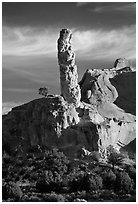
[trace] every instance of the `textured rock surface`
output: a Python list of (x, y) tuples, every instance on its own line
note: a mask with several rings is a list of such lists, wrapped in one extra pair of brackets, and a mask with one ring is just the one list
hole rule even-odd
[(79, 120), (78, 114), (75, 109), (74, 106), (69, 106), (63, 98), (63, 97), (59, 96), (55, 96), (53, 97), (44, 98), (40, 99), (37, 99), (26, 104), (15, 108), (7, 115), (6, 114), (3, 118), (3, 142), (8, 142), (12, 146), (16, 146), (16, 144), (19, 144), (25, 147), (30, 146), (28, 145), (34, 146), (32, 145), (44, 144), (48, 146), (56, 145), (58, 141), (58, 139), (61, 135), (63, 129), (65, 129), (72, 124), (73, 125), (78, 124)]
[[(107, 114), (103, 113), (104, 108), (101, 108), (102, 112), (94, 108), (89, 104), (82, 102), (80, 107), (76, 109), (73, 105), (69, 105), (61, 96), (52, 97), (37, 99), (26, 104), (15, 108), (10, 112), (7, 115), (3, 116), (3, 144), (8, 143), (14, 150), (18, 146), (19, 148), (24, 150), (30, 146), (41, 144), (51, 147), (52, 146), (57, 146), (66, 152), (70, 154), (74, 154), (80, 149), (84, 146), (90, 151), (99, 151), (104, 154), (105, 148), (112, 144), (115, 147), (119, 149), (123, 146), (128, 145), (135, 137), (135, 117), (130, 114), (122, 113), (118, 110), (119, 113), (116, 113), (116, 105), (112, 110), (112, 114)], [(104, 111), (107, 113), (107, 109)]]
[[(7, 143), (14, 149), (17, 147), (24, 150), (30, 146), (42, 144), (51, 147), (56, 146), (68, 154), (74, 156), (81, 148), (85, 147), (86, 150), (93, 151), (99, 151), (105, 157), (106, 150), (109, 145), (111, 145), (118, 149), (127, 151), (131, 151), (132, 145), (134, 150), (136, 132), (135, 103), (135, 72), (127, 71), (124, 69), (118, 72), (115, 68), (111, 70), (87, 70), (79, 84), (77, 82), (78, 77), (77, 70), (75, 63), (75, 57), (70, 45), (71, 33), (69, 30), (65, 29), (60, 32), (60, 37), (58, 41), (58, 57), (60, 69), (61, 90), (62, 96), (49, 96), (46, 98), (37, 99), (26, 104), (12, 109), (13, 110), (3, 117), (3, 144)], [(81, 86), (81, 95), (80, 93), (80, 88)], [(80, 101), (80, 97), (81, 96), (81, 103)]]
[(79, 83), (81, 88), (81, 100), (96, 106), (102, 101), (105, 102), (114, 102), (118, 96), (118, 94), (115, 87), (110, 83), (109, 78), (114, 76), (108, 72), (100, 70), (95, 70), (97, 69), (91, 70), (91, 69), (86, 71), (82, 79)]
[(114, 64), (114, 67), (117, 69), (115, 70), (121, 69), (126, 67), (130, 67), (130, 65), (127, 59), (123, 58), (120, 58), (116, 60)]
[(80, 88), (78, 84), (78, 78), (77, 67), (75, 64), (75, 55), (71, 47), (71, 39), (72, 35), (71, 31), (67, 29), (64, 29), (60, 31), (60, 36), (58, 40), (58, 61), (60, 69), (60, 78), (61, 90), (61, 94), (68, 103), (71, 103), (75, 105), (76, 107), (79, 106), (80, 102), (81, 95), (80, 94)]

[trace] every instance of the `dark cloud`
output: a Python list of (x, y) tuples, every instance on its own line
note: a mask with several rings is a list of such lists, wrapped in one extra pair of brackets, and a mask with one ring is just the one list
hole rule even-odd
[[(73, 27), (84, 28), (95, 28), (100, 26), (105, 28), (108, 27), (118, 27), (118, 26), (134, 24), (135, 22), (135, 11), (132, 13), (131, 11), (135, 4), (124, 2), (125, 3), (117, 2), (78, 2), (77, 4), (72, 2), (15, 2), (3, 2), (2, 4), (3, 24), (9, 26), (37, 26), (40, 28), (45, 26), (46, 27), (50, 26), (50, 27), (54, 26), (54, 27), (59, 29), (65, 27), (69, 27), (69, 28)], [(108, 11), (114, 10), (115, 12), (110, 13), (104, 11)], [(100, 15), (98, 14), (104, 12), (104, 15)], [(127, 15), (124, 16), (125, 12)], [(130, 18), (130, 13), (132, 14)]]

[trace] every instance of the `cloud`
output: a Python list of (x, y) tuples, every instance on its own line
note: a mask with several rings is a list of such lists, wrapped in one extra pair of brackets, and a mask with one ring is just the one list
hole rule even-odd
[(122, 4), (114, 2), (112, 5), (108, 5), (96, 7), (92, 9), (88, 10), (90, 11), (99, 13), (108, 12), (114, 12), (112, 11), (121, 12), (127, 12), (131, 13), (129, 12), (134, 12), (136, 8), (136, 4), (134, 2), (132, 3), (129, 2), (128, 4), (124, 3), (126, 4), (122, 3)]
[(3, 55), (12, 55), (21, 56), (40, 55), (44, 54), (50, 57), (51, 53), (56, 52), (56, 46), (57, 34), (52, 29), (48, 29), (31, 27), (13, 27), (3, 26), (2, 32), (3, 32), (2, 38), (3, 36), (3, 42), (2, 51)]
[(20, 102), (18, 103), (12, 102), (3, 102), (2, 107), (2, 115), (7, 114), (10, 110), (11, 112), (12, 108), (20, 105), (24, 103)]
[(18, 92), (23, 93), (27, 93), (34, 92), (36, 90), (34, 89), (35, 90), (31, 89), (19, 88), (3, 88), (3, 91)]
[[(128, 26), (122, 27), (118, 29), (111, 29), (106, 30), (102, 28), (97, 29), (85, 30), (79, 30), (76, 28), (72, 28), (73, 36), (72, 42), (74, 50), (76, 51), (77, 57), (85, 60), (104, 59), (109, 59), (110, 57), (114, 58), (121, 57), (125, 57), (129, 59), (135, 59), (136, 35), (136, 29), (135, 25)], [(43, 55), (47, 57), (56, 57), (57, 49), (56, 47), (57, 39), (59, 35), (59, 31), (53, 29), (26, 27), (17, 28), (13, 27), (8, 27), (4, 26), (3, 31), (3, 55), (10, 56), (8, 55), (15, 56), (32, 56), (39, 55), (39, 56)]]
[(92, 3), (90, 2), (77, 2), (76, 5), (77, 7), (81, 7), (86, 5), (87, 4)]
[(135, 51), (136, 43), (136, 29), (135, 25), (131, 25), (133, 26), (124, 27), (119, 29), (113, 30), (115, 29), (110, 30), (106, 30), (100, 29), (94, 30), (80, 31), (76, 30), (74, 33), (73, 37), (74, 47), (79, 56), (79, 57), (87, 59), (96, 59), (94, 60), (103, 59), (109, 59), (110, 57), (114, 58), (119, 57), (125, 57), (129, 59), (135, 59), (136, 55)]

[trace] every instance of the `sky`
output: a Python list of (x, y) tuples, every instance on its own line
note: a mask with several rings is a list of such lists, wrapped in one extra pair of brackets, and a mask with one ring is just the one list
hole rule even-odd
[(76, 56), (76, 64), (78, 68), (79, 80), (81, 79), (86, 69), (95, 68), (112, 68), (116, 59), (124, 56), (130, 63), (135, 68), (136, 60), (136, 4), (132, 2), (53, 2), (4, 2), (2, 4), (2, 90), (3, 112), (4, 114), (13, 107), (24, 103), (39, 97), (38, 93), (38, 89), (45, 86), (49, 89), (49, 93), (59, 94), (60, 92), (59, 69), (57, 61), (57, 40), (59, 36), (59, 33), (62, 28), (70, 28), (73, 34), (72, 41), (72, 46)]

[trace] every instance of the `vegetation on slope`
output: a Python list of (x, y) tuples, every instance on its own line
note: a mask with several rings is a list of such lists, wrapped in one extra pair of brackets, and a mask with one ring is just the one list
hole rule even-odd
[[(119, 163), (111, 163), (114, 165), (104, 164), (104, 165), (98, 160), (93, 159), (93, 157), (87, 162), (84, 158), (76, 159), (71, 159), (67, 157), (61, 152), (56, 149), (49, 150), (44, 147), (37, 146), (37, 147), (29, 149), (27, 153), (14, 155), (15, 153), (8, 152), (3, 148), (3, 193), (2, 195), (3, 201), (7, 201), (40, 202), (63, 202), (100, 201), (135, 201), (136, 183), (136, 169), (135, 165), (131, 166), (123, 164), (123, 161), (119, 160)], [(108, 161), (111, 161), (111, 155), (113, 156), (112, 152), (109, 156)], [(120, 158), (115, 155), (114, 157)], [(117, 166), (120, 165), (120, 168)]]

